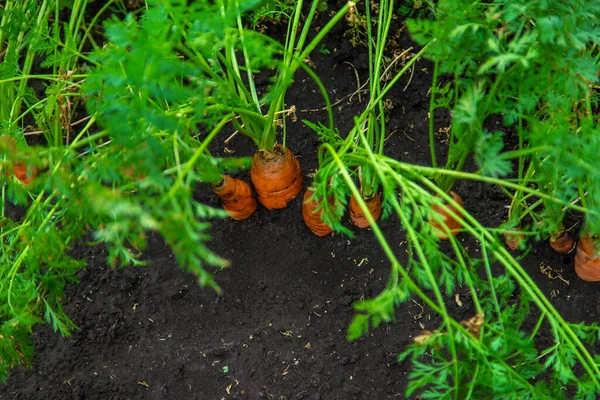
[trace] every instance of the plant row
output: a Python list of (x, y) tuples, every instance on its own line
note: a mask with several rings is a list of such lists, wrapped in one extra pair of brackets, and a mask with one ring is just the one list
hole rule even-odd
[[(341, 223), (346, 212), (357, 227), (370, 228), (390, 262), (388, 286), (375, 298), (355, 303), (356, 315), (347, 334), (353, 340), (384, 321), (393, 321), (396, 307), (416, 297), (441, 317), (438, 329), (421, 333), (399, 356), (413, 360), (407, 396), (417, 392), (424, 398), (594, 399), (600, 395), (600, 357), (589, 350), (600, 336), (597, 325), (571, 322), (561, 316), (516, 259), (536, 241), (549, 239), (552, 248), (563, 253), (575, 252), (575, 271), (584, 281), (600, 281), (600, 252), (596, 250), (600, 229), (600, 158), (600, 130), (597, 115), (600, 27), (600, 5), (581, 0), (568, 2), (536, 0), (414, 2), (413, 8), (388, 0), (330, 5), (317, 0), (262, 4), (258, 1), (219, 0), (212, 2), (152, 1), (133, 11), (121, 1), (6, 1), (0, 23), (0, 182), (3, 188), (0, 221), (0, 378), (5, 379), (11, 367), (29, 363), (33, 355), (32, 327), (44, 321), (66, 336), (75, 326), (62, 309), (63, 289), (86, 263), (70, 254), (92, 231), (95, 243), (108, 247), (110, 265), (140, 265), (148, 231), (160, 232), (183, 268), (197, 276), (200, 284), (220, 291), (211, 272), (228, 264), (207, 247), (210, 218), (247, 219), (260, 204), (271, 210), (284, 208), (304, 190), (303, 169), (285, 142), (295, 110), (285, 104), (286, 93), (295, 89), (294, 78), (300, 70), (314, 82), (326, 104), (327, 120), (318, 123), (304, 122), (319, 136), (318, 168), (302, 199), (302, 211), (307, 227), (318, 236), (353, 233)], [(337, 130), (327, 89), (308, 61), (323, 39), (338, 24), (344, 24), (354, 46), (368, 57), (367, 103), (348, 132)], [(430, 162), (418, 165), (395, 160), (386, 153), (388, 98), (421, 58), (432, 64), (428, 127)], [(505, 224), (485, 227), (464, 206), (456, 181), (496, 187), (506, 195), (509, 208)], [(215, 139), (233, 134), (247, 135), (257, 148), (252, 158), (214, 157), (209, 150)], [(394, 24), (405, 24), (420, 49), (416, 54), (388, 52)], [(446, 306), (459, 286), (469, 288), (472, 318), (459, 322)], [(377, 223), (392, 214), (406, 237), (406, 248), (391, 247)], [(194, 199), (196, 187), (209, 184), (222, 203), (223, 211)], [(435, 114), (448, 109), (452, 118), (445, 144), (437, 138)], [(255, 27), (276, 22), (287, 28), (283, 42), (276, 41)], [(471, 236), (479, 246), (477, 255), (463, 246), (457, 235)], [(238, 170), (250, 168), (251, 185), (235, 177)], [(539, 339), (542, 332), (554, 338), (550, 345)], [(257, 76), (267, 77), (267, 85), (257, 83)]]

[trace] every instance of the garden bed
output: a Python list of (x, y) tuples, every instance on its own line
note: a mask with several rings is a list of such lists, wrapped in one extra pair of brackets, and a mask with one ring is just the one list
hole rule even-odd
[[(216, 281), (224, 291), (220, 297), (211, 289), (198, 287), (196, 278), (180, 270), (170, 250), (158, 236), (150, 238), (150, 248), (144, 253), (150, 265), (113, 270), (106, 266), (106, 251), (80, 243), (73, 254), (89, 262), (78, 275), (82, 282), (68, 287), (65, 300), (67, 312), (78, 327), (70, 338), (62, 338), (45, 324), (35, 328), (36, 355), (31, 369), (18, 368), (11, 373), (6, 386), (0, 387), (0, 399), (192, 399), (404, 399), (411, 361), (397, 362), (397, 355), (424, 330), (435, 330), (441, 320), (416, 300), (399, 306), (393, 323), (382, 325), (356, 341), (346, 341), (347, 329), (354, 315), (353, 302), (375, 296), (384, 288), (391, 267), (371, 232), (354, 229), (356, 238), (335, 234), (318, 239), (303, 224), (299, 196), (285, 210), (271, 211), (261, 207), (246, 221), (215, 220), (212, 226), (210, 248), (232, 262), (230, 267), (216, 274)], [(421, 59), (387, 96), (392, 103), (385, 154), (406, 162), (426, 165), (429, 159), (428, 120), (431, 64)], [(571, 256), (559, 256), (545, 243), (536, 243), (521, 263), (568, 322), (595, 321), (600, 311), (596, 285), (580, 281), (573, 272)], [(366, 53), (351, 46), (343, 36), (344, 26), (336, 27), (310, 59), (333, 100), (336, 123), (343, 135), (352, 127), (352, 118), (366, 106), (358, 98), (355, 68), (364, 83), (368, 72)], [(287, 146), (301, 159), (306, 187), (317, 166), (317, 136), (302, 124), (303, 119), (314, 121), (325, 119), (321, 96), (303, 72), (298, 74), (285, 103), (296, 106), (298, 121), (290, 126)], [(459, 181), (455, 191), (471, 195), (465, 199), (465, 208), (485, 226), (496, 226), (506, 219), (507, 198), (493, 186)], [(400, 261), (404, 260), (405, 238), (395, 217), (388, 218), (380, 224)], [(458, 320), (468, 320), (474, 313), (466, 288), (460, 288), (448, 302), (451, 315)], [(227, 144), (218, 138), (213, 144), (213, 155), (226, 155), (224, 147), (240, 156), (253, 155), (252, 143), (240, 134)], [(218, 198), (205, 186), (195, 195), (200, 201), (217, 206)], [(405, 30), (398, 35), (398, 49), (416, 47)], [(450, 126), (447, 112), (436, 113), (436, 130)], [(472, 238), (460, 236), (466, 248), (478, 249)], [(437, 145), (440, 156), (445, 156), (443, 129)]]
[[(600, 237), (597, 6), (582, 0), (550, 9), (545, 2), (277, 3), (287, 18), (265, 9), (243, 17), (248, 4), (112, 1), (88, 8), (86, 1), (7, 3), (0, 24), (0, 398), (594, 398), (600, 393), (595, 287), (578, 279), (600, 280), (600, 256), (594, 257), (594, 236)], [(362, 231), (348, 222), (347, 202), (383, 201), (384, 218), (375, 225), (379, 210), (361, 221), (350, 204), (354, 224), (372, 227)], [(261, 25), (245, 30), (242, 22), (261, 14)], [(134, 18), (97, 25), (110, 14)], [(506, 251), (504, 239), (530, 238)], [(226, 175), (252, 181), (260, 206), (248, 186)], [(303, 188), (315, 197), (301, 205)]]

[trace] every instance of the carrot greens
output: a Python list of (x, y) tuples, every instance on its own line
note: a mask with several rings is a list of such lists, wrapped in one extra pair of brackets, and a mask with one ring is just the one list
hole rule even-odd
[[(446, 399), (493, 398), (535, 399), (600, 398), (600, 361), (592, 346), (600, 337), (599, 325), (567, 322), (538, 286), (501, 239), (506, 236), (513, 251), (527, 250), (531, 239), (557, 241), (567, 232), (578, 241), (575, 270), (583, 280), (600, 280), (600, 191), (600, 120), (597, 116), (600, 30), (600, 4), (592, 1), (504, 0), (377, 1), (349, 2), (326, 14), (332, 2), (279, 0), (149, 1), (132, 13), (122, 0), (110, 0), (92, 8), (89, 0), (7, 0), (0, 8), (0, 348), (0, 380), (6, 380), (10, 368), (31, 362), (34, 346), (31, 336), (35, 324), (46, 323), (66, 337), (76, 326), (63, 309), (64, 290), (86, 264), (72, 250), (86, 242), (104, 246), (110, 266), (144, 266), (149, 234), (161, 234), (180, 266), (195, 276), (200, 284), (221, 293), (213, 273), (229, 264), (209, 249), (211, 219), (229, 216), (240, 220), (248, 217), (260, 203), (268, 209), (283, 208), (302, 191), (304, 175), (298, 160), (286, 146), (295, 118), (295, 105), (285, 101), (299, 71), (314, 83), (326, 107), (322, 122), (305, 122), (320, 138), (313, 184), (304, 194), (303, 211), (307, 226), (326, 241), (333, 231), (353, 236), (343, 217), (348, 208), (354, 225), (371, 229), (390, 264), (389, 282), (378, 296), (357, 302), (347, 338), (354, 340), (395, 317), (396, 308), (416, 299), (435, 315), (436, 329), (423, 331), (401, 350), (400, 360), (412, 360), (406, 396)], [(337, 129), (328, 90), (309, 60), (313, 53), (332, 54), (322, 41), (343, 18), (348, 28), (342, 36), (368, 59), (368, 96), (346, 133)], [(413, 164), (386, 155), (391, 95), (424, 58), (432, 63), (422, 69), (431, 75), (428, 129), (420, 133), (429, 140), (428, 162)], [(453, 193), (457, 182), (466, 187), (493, 187), (507, 196), (508, 218), (501, 226), (484, 226), (468, 209), (473, 200)], [(253, 157), (215, 157), (215, 139), (245, 134), (256, 151)], [(399, 13), (413, 18), (403, 21), (420, 48), (391, 53), (388, 47)], [(446, 150), (436, 135), (436, 114), (444, 108), (452, 116)], [(225, 211), (199, 201), (194, 191), (201, 185), (210, 185), (225, 204)], [(400, 245), (389, 242), (377, 223), (380, 213), (404, 234)], [(256, 197), (248, 184), (227, 175), (249, 167)], [(265, 24), (279, 24), (285, 31), (280, 42), (265, 34)], [(468, 306), (469, 318), (456, 316), (449, 304), (454, 301)], [(550, 343), (541, 340), (542, 332), (553, 339)]]

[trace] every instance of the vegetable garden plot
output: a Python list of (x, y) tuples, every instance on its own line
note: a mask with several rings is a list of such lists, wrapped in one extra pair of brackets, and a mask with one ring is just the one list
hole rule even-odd
[[(408, 10), (390, 2), (339, 5), (279, 3), (275, 12), (250, 3), (182, 4), (174, 1), (135, 9), (127, 18), (125, 5), (114, 1), (93, 12), (84, 1), (71, 8), (48, 3), (8, 4), (3, 15), (6, 55), (26, 53), (25, 59), (5, 57), (16, 68), (1, 83), (12, 106), (3, 108), (3, 281), (3, 371), (32, 359), (31, 327), (44, 320), (64, 334), (81, 325), (73, 340), (37, 333), (38, 344), (50, 339), (54, 346), (39, 349), (33, 371), (50, 371), (39, 378), (20, 370), (12, 373), (5, 392), (47, 397), (49, 392), (74, 397), (100, 393), (128, 398), (143, 395), (262, 397), (391, 398), (400, 394), (473, 399), (492, 392), (496, 398), (593, 398), (597, 390), (596, 326), (579, 324), (594, 319), (594, 304), (566, 313), (564, 306), (593, 292), (593, 277), (594, 245), (581, 245), (596, 235), (595, 180), (597, 173), (595, 136), (596, 6), (582, 2), (570, 5), (515, 1), (493, 4), (442, 2), (416, 13), (403, 24), (397, 10)], [(293, 169), (303, 174), (275, 188), (292, 195), (272, 206), (250, 170), (260, 205), (244, 222), (216, 221), (211, 229), (206, 218), (226, 216), (213, 193), (232, 175), (247, 180), (255, 148), (265, 159), (296, 158)], [(66, 378), (51, 362), (68, 346), (86, 346), (106, 346), (107, 352), (82, 351), (87, 356), (68, 365)], [(89, 258), (82, 238), (104, 244), (109, 264), (130, 265), (119, 272), (101, 271), (103, 263)], [(336, 234), (313, 238), (299, 217), (310, 202), (317, 207), (303, 215)], [(69, 286), (73, 311), (63, 313), (65, 284), (79, 277), (89, 286)], [(26, 31), (6, 29), (34, 12), (40, 17)], [(532, 87), (532, 75), (556, 88), (549, 93)], [(174, 358), (176, 373), (158, 371), (159, 361)], [(34, 57), (45, 58), (44, 74), (31, 74)], [(194, 275), (162, 271), (173, 260)], [(279, 25), (247, 28), (276, 14)], [(504, 249), (503, 237), (518, 238), (514, 253)], [(29, 83), (47, 80), (46, 92), (29, 90)], [(565, 256), (552, 254), (546, 239), (556, 248), (565, 240)], [(108, 331), (100, 331), (86, 316), (107, 321)], [(102, 30), (99, 22), (109, 11), (117, 17)], [(259, 31), (277, 29), (282, 45)], [(313, 185), (304, 205), (301, 180)], [(390, 375), (376, 373), (377, 360), (383, 360)], [(568, 151), (555, 145), (568, 137), (572, 144)], [(97, 34), (105, 32), (108, 44), (100, 46)], [(381, 201), (381, 215), (367, 206)], [(580, 241), (575, 251), (567, 236)], [(212, 288), (201, 291), (192, 281)], [(380, 342), (385, 350), (370, 352)]]

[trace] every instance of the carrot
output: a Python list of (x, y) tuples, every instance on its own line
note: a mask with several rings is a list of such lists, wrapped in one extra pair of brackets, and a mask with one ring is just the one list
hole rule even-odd
[(257, 151), (254, 155), (250, 171), (251, 179), (258, 196), (258, 201), (264, 206), (269, 209), (278, 209), (285, 208), (288, 202), (296, 197), (302, 189), (303, 179), (302, 171), (299, 163), (295, 156), (287, 149), (277, 145), (272, 152), (261, 150)]
[(33, 181), (38, 175), (39, 171), (37, 167), (35, 166), (28, 167), (27, 163), (21, 162), (15, 162), (12, 169), (13, 173), (23, 184), (27, 185)]
[(513, 231), (509, 231), (504, 233), (505, 242), (508, 248), (513, 251), (517, 250), (523, 247), (523, 244), (525, 240), (525, 236), (521, 232), (521, 227), (516, 227)]
[(600, 281), (600, 257), (596, 253), (596, 247), (594, 243), (594, 239), (587, 235), (580, 238), (576, 250), (575, 259), (574, 261), (575, 271), (580, 278), (585, 281), (592, 282)]
[[(370, 225), (367, 219), (365, 214), (359, 205), (355, 197), (353, 195), (349, 202), (350, 218), (351, 222), (356, 226), (360, 228), (366, 228)], [(365, 200), (368, 210), (375, 221), (377, 221), (381, 214), (381, 197), (377, 193)]]
[(226, 175), (220, 183), (213, 185), (213, 190), (217, 196), (221, 199), (224, 209), (230, 217), (236, 220), (242, 220), (247, 218), (254, 213), (257, 206), (256, 200), (249, 185), (243, 181)]
[(146, 178), (145, 174), (139, 172), (137, 167), (133, 165), (129, 165), (131, 166), (124, 167), (122, 170), (123, 174), (128, 178), (130, 178), (136, 181), (138, 181), (142, 180)]
[[(24, 184), (26, 185), (30, 183), (37, 177), (39, 173), (39, 169), (35, 166), (29, 167), (26, 162), (21, 161), (17, 161), (13, 163), (12, 170), (12, 174)], [(6, 134), (2, 134), (0, 137), (0, 150), (8, 150), (10, 155), (16, 153), (17, 149), (17, 144), (16, 140), (12, 137)], [(10, 177), (9, 172), (5, 170), (6, 176)]]
[(303, 198), (302, 213), (304, 221), (308, 228), (317, 236), (324, 236), (333, 232), (333, 229), (322, 220), (322, 210), (316, 211), (319, 204), (313, 197), (314, 187), (310, 187), (305, 193)]
[(554, 238), (551, 236), (549, 241), (552, 248), (556, 251), (563, 254), (567, 254), (571, 252), (575, 247), (575, 241), (568, 231), (563, 231), (558, 237)]
[[(442, 240), (448, 240), (449, 237), (445, 228), (442, 224), (446, 225), (447, 229), (450, 230), (452, 235), (456, 236), (459, 232), (461, 225), (451, 214), (438, 205), (434, 205), (432, 208), (434, 213), (440, 214), (441, 219), (430, 219), (429, 224), (434, 230), (435, 235)], [(450, 194), (453, 200), (462, 207), (463, 205), (463, 199), (456, 193), (451, 190)], [(448, 204), (445, 206), (456, 215), (461, 215), (460, 211), (452, 205)]]

